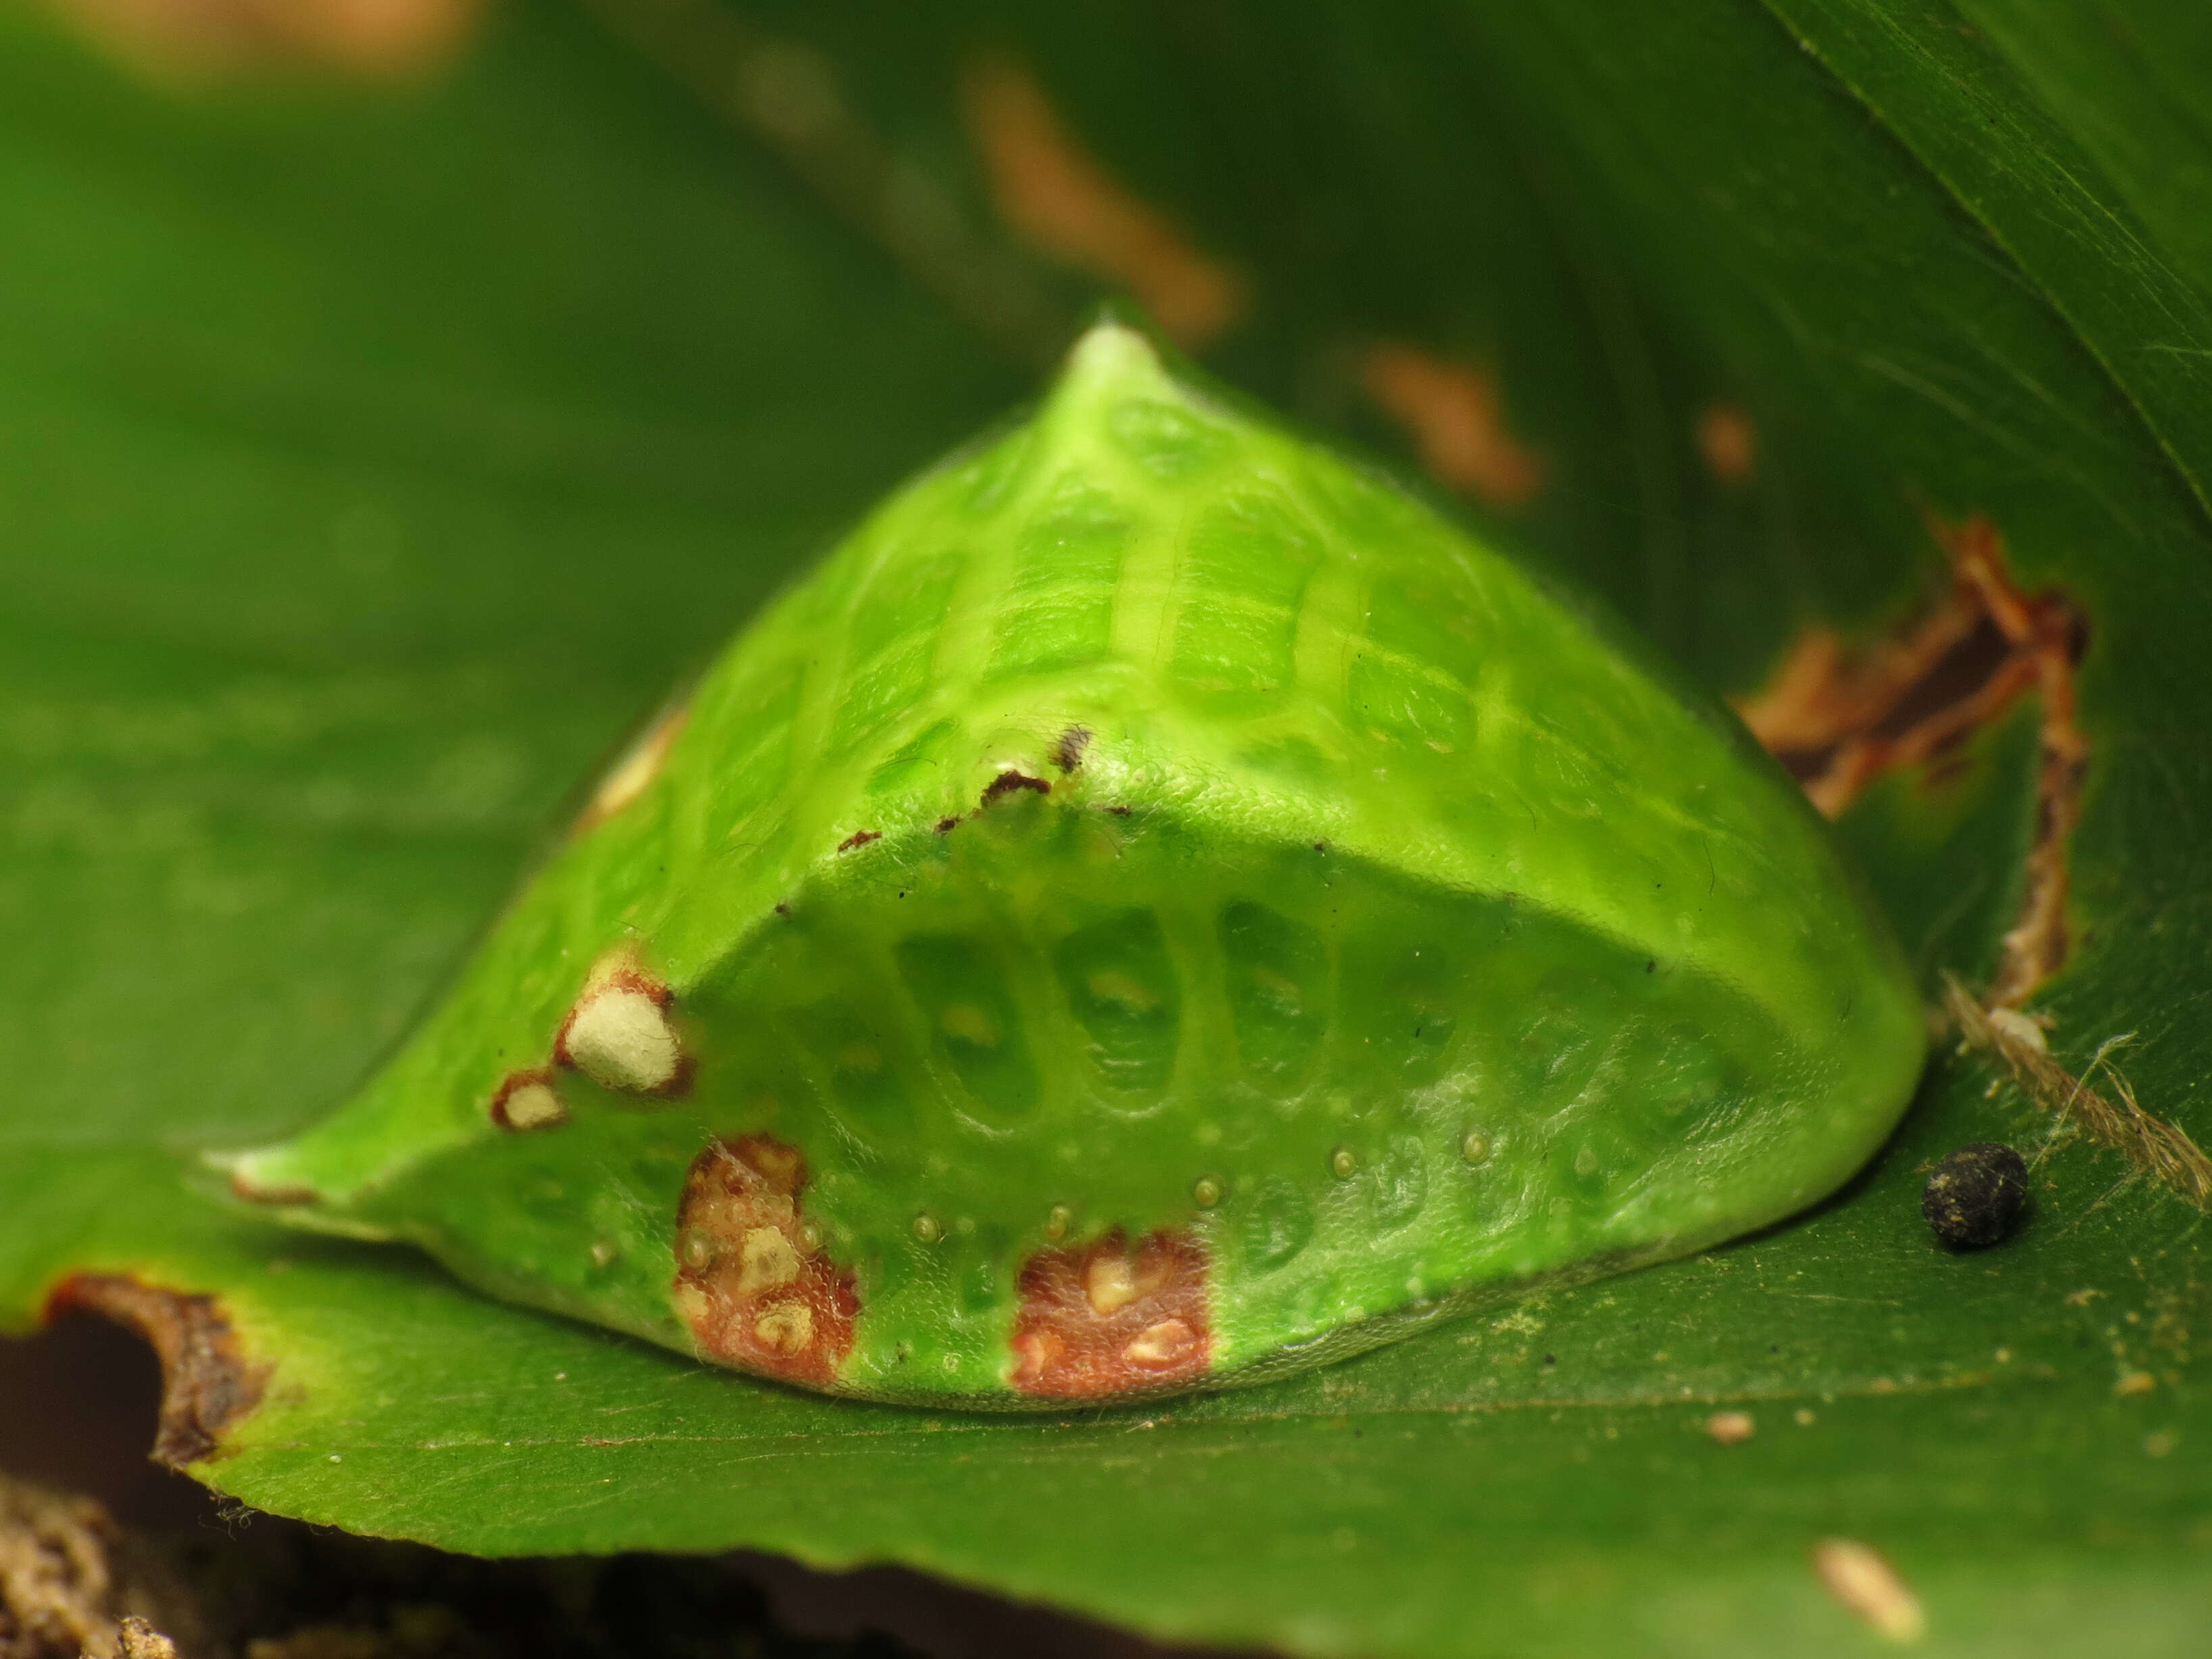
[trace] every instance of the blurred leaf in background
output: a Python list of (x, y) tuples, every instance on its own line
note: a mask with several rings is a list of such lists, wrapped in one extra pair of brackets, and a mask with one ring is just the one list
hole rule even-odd
[[(1971, 1139), (2042, 1146), (2053, 1125), (1991, 1055), (1946, 1053), (1893, 1146), (1818, 1213), (1706, 1257), (1544, 1299), (1270, 1389), (1039, 1422), (933, 1416), (799, 1397), (473, 1297), (410, 1256), (276, 1237), (196, 1188), (186, 1154), (275, 1135), (343, 1098), (436, 989), (594, 763), (779, 582), (893, 482), (1024, 396), (1098, 293), (1127, 293), (1228, 380), (1433, 480), (1479, 527), (1591, 584), (1706, 684), (1768, 717), (1846, 697), (1919, 641), (1924, 706), (1875, 701), (1898, 729), (1838, 728), (1869, 761), (1831, 804), (1922, 968), (1984, 988), (2027, 959), (2006, 935), (2042, 905), (2024, 1006), (2065, 1073), (2116, 1061), (2148, 1112), (2212, 1138), (2212, 667), (2207, 655), (2212, 21), (2154, 0), (1737, 0), (1686, 11), (1601, 0), (810, 8), (708, 0), (524, 0), (473, 12), (198, 6), (81, 1), (0, 12), (0, 1030), (16, 1060), (0, 1103), (0, 1304), (20, 1328), (76, 1273), (212, 1296), (258, 1404), (201, 1405), (198, 1475), (276, 1512), (484, 1553), (764, 1547), (823, 1565), (886, 1558), (1172, 1637), (1358, 1654), (1856, 1652), (1880, 1630), (1941, 1652), (2194, 1652), (2212, 1615), (2212, 1434), (2191, 1334), (2209, 1316), (2195, 1207), (2075, 1133), (2039, 1152), (2028, 1228), (1987, 1256), (1942, 1253), (1917, 1212), (1929, 1163)], [(2065, 626), (2032, 650), (2000, 626), (2008, 603)], [(1899, 740), (1964, 708), (1939, 745)]]

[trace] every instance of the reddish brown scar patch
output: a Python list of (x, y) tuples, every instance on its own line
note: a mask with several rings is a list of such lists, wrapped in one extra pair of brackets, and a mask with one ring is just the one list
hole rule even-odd
[(858, 1304), (853, 1275), (829, 1261), (805, 1224), (800, 1202), (807, 1182), (804, 1157), (797, 1149), (764, 1135), (711, 1140), (691, 1167), (678, 1209), (673, 1298), (703, 1356), (737, 1369), (817, 1387), (830, 1385), (850, 1348)]
[(1716, 404), (1703, 409), (1696, 421), (1695, 434), (1698, 449), (1710, 476), (1717, 483), (1731, 487), (1748, 481), (1756, 469), (1758, 443), (1756, 428), (1745, 411), (1733, 404)]
[(881, 832), (864, 830), (856, 831), (838, 844), (836, 850), (841, 853), (851, 850), (881, 839)]
[(999, 773), (981, 792), (978, 806), (987, 807), (995, 799), (1016, 791), (1028, 791), (1041, 794), (1049, 794), (1051, 787), (1047, 780), (1010, 769)]
[(568, 1121), (568, 1113), (556, 1091), (554, 1073), (546, 1067), (511, 1072), (497, 1087), (489, 1104), (489, 1115), (496, 1125), (509, 1131), (523, 1132), (556, 1127)]
[(1234, 270), (1193, 248), (1176, 225), (1133, 194), (1089, 154), (1066, 126), (1042, 86), (1021, 64), (994, 53), (972, 60), (962, 76), (962, 107), (1000, 216), (1012, 230), (1048, 254), (1127, 288), (1167, 335), (1187, 346), (1203, 344), (1235, 322), (1244, 310), (1244, 284)]
[(1021, 1392), (1049, 1398), (1092, 1399), (1176, 1386), (1205, 1374), (1212, 1359), (1206, 1261), (1203, 1247), (1188, 1232), (1157, 1231), (1132, 1249), (1118, 1230), (1087, 1245), (1048, 1248), (1029, 1259), (1019, 1277), (1020, 1304), (1011, 1340), (1016, 1364), (1010, 1381)]
[(957, 826), (961, 820), (957, 816), (948, 816), (938, 821), (934, 826), (934, 833), (940, 835), (946, 834)]
[(689, 1091), (694, 1069), (693, 1059), (684, 1052), (670, 1013), (675, 997), (665, 982), (647, 973), (626, 954), (617, 954), (596, 964), (556, 1036), (553, 1056), (557, 1066), (580, 1071), (603, 1086), (618, 1091), (663, 1098), (679, 1097)]
[(1444, 362), (1409, 346), (1387, 343), (1368, 349), (1361, 363), (1361, 380), (1370, 398), (1408, 432), (1427, 471), (1440, 482), (1501, 507), (1518, 507), (1532, 498), (1546, 482), (1547, 468), (1541, 457), (1519, 441), (1510, 429), (1494, 376), (1468, 366)]
[(125, 1274), (78, 1274), (62, 1280), (48, 1296), (44, 1316), (49, 1320), (71, 1309), (83, 1308), (134, 1329), (155, 1348), (163, 1371), (163, 1395), (152, 1456), (173, 1468), (204, 1462), (219, 1455), (222, 1431), (255, 1409), (263, 1397), (270, 1367), (247, 1360), (219, 1300), (210, 1295), (174, 1291)]
[(2036, 842), (2029, 857), (2026, 898), (1990, 993), (1991, 1006), (2018, 1006), (2066, 957), (2067, 842), (2077, 823), (2088, 746), (2076, 723), (2075, 669), (2087, 642), (2087, 620), (2069, 597), (2053, 590), (2024, 595), (2009, 577), (2002, 538), (1990, 520), (1978, 514), (1957, 524), (1930, 519), (1930, 528), (1954, 567), (1950, 591), (1938, 605), (1885, 641), (1848, 647), (1830, 630), (1816, 628), (1802, 635), (1765, 688), (1738, 706), (1753, 735), (1798, 778), (1815, 806), (1831, 818), (1839, 816), (1868, 785), (1886, 772), (1937, 761), (2033, 690), (2040, 696), (2041, 744)]

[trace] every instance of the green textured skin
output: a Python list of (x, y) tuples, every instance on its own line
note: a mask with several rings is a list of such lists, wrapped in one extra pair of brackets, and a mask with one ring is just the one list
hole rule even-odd
[[(1213, 1382), (1316, 1363), (1486, 1299), (1689, 1252), (1790, 1215), (1846, 1180), (1892, 1129), (1920, 1071), (1925, 1028), (1904, 962), (1793, 786), (1740, 732), (1506, 562), (1387, 483), (1174, 382), (1139, 334), (1102, 325), (1030, 424), (914, 481), (742, 635), (701, 684), (658, 775), (633, 805), (576, 834), (527, 884), (442, 1005), (364, 1094), (296, 1140), (232, 1161), (301, 1225), (416, 1242), (487, 1291), (692, 1349), (671, 1299), (676, 1208), (689, 1164), (711, 1136), (763, 1130), (804, 1151), (825, 1250), (855, 1275), (861, 1310), (837, 1389), (881, 1397), (1024, 1405), (1009, 1384), (1018, 1275), (1061, 1206), (1068, 1240), (1190, 1228), (1209, 1259)], [(641, 1101), (563, 1073), (564, 1127), (510, 1134), (486, 1114), (501, 1077), (544, 1060), (593, 961), (625, 942), (669, 987), (695, 1082), (681, 1101)], [(1092, 734), (1072, 774), (1052, 759), (1072, 726)], [(978, 799), (1010, 768), (1052, 785)]]

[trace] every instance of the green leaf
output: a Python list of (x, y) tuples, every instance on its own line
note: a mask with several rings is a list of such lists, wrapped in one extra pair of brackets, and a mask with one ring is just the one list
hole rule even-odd
[[(2196, 1212), (2078, 1142), (2040, 1159), (2026, 1231), (1986, 1256), (1943, 1255), (1917, 1218), (1923, 1165), (1967, 1139), (2039, 1137), (2044, 1121), (1972, 1057), (1940, 1065), (1897, 1139), (1836, 1202), (1731, 1249), (1515, 1309), (1269, 1389), (1036, 1423), (804, 1400), (469, 1294), (412, 1257), (277, 1235), (186, 1184), (188, 1152), (279, 1134), (340, 1099), (393, 1041), (498, 904), (565, 790), (783, 574), (892, 481), (1025, 391), (868, 217), (783, 174), (673, 76), (561, 10), (517, 7), (455, 70), (413, 93), (258, 88), (177, 98), (132, 90), (19, 18), (0, 25), (0, 474), (1, 1028), (18, 1060), (0, 1121), (0, 1303), (22, 1324), (70, 1273), (119, 1273), (216, 1297), (267, 1385), (196, 1473), (248, 1504), (479, 1552), (770, 1547), (825, 1564), (885, 1557), (1176, 1636), (1361, 1654), (1861, 1651), (1869, 1638), (1809, 1565), (1824, 1536), (1874, 1546), (1919, 1597), (1931, 1651), (2185, 1652), (2208, 1618), (2206, 1413), (2189, 1334), (2208, 1317)], [(1514, 428), (1550, 470), (1539, 495), (1478, 514), (1594, 582), (1716, 688), (1748, 690), (1808, 622), (1867, 634), (1905, 615), (1941, 569), (1917, 514), (1990, 517), (2023, 588), (2063, 586), (2091, 627), (2078, 684), (2090, 780), (2072, 847), (2074, 949), (2038, 1003), (2075, 1073), (2111, 1036), (2146, 1106), (2209, 1137), (2206, 611), (2200, 158), (2187, 27), (2139, 8), (2128, 37), (2058, 4), (1503, 7), (1217, 9), (1171, 25), (1121, 12), (751, 16), (758, 39), (801, 35), (837, 67), (851, 113), (972, 211), (951, 70), (977, 41), (1025, 57), (1091, 149), (1247, 281), (1252, 309), (1208, 361), (1316, 422), (1403, 453), (1351, 366), (1377, 337), (1494, 366)], [(2035, 827), (2033, 702), (1965, 745), (1962, 769), (1878, 784), (1843, 824), (1926, 970), (1990, 971)], [(1725, 485), (1697, 462), (1696, 414), (1717, 399), (1747, 410), (1760, 440), (1752, 478)], [(1734, 1446), (1705, 1430), (1721, 1403), (1755, 1421)]]

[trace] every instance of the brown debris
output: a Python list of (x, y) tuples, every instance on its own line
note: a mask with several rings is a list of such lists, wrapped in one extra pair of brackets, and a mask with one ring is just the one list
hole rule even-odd
[(220, 1455), (222, 1433), (258, 1406), (269, 1374), (269, 1366), (247, 1361), (219, 1302), (213, 1296), (169, 1290), (124, 1274), (76, 1274), (63, 1280), (49, 1296), (46, 1311), (48, 1320), (74, 1307), (89, 1310), (136, 1331), (153, 1346), (161, 1362), (165, 1385), (152, 1456), (176, 1468), (210, 1460)]
[(0, 1476), (0, 1659), (176, 1659), (177, 1645), (142, 1616), (151, 1612), (166, 1623), (204, 1637), (190, 1594), (156, 1559), (132, 1544), (95, 1501)]
[(1010, 769), (1000, 771), (981, 792), (978, 806), (988, 807), (997, 799), (1016, 791), (1029, 791), (1042, 795), (1050, 793), (1051, 786), (1047, 780)]
[(1206, 1372), (1212, 1348), (1206, 1253), (1189, 1232), (1155, 1231), (1132, 1249), (1118, 1229), (1088, 1245), (1042, 1249), (1024, 1266), (1019, 1281), (1020, 1304), (1011, 1342), (1017, 1359), (1012, 1386), (1026, 1394), (1051, 1398), (1093, 1399), (1182, 1385)]
[(882, 838), (882, 832), (865, 830), (854, 832), (838, 844), (836, 850), (840, 853), (849, 851), (871, 843)]
[(806, 1179), (804, 1157), (797, 1149), (764, 1135), (711, 1140), (692, 1165), (678, 1212), (674, 1300), (704, 1357), (743, 1370), (819, 1387), (830, 1385), (851, 1346), (858, 1303), (853, 1275), (829, 1260), (800, 1209)]
[(1068, 727), (1058, 740), (1054, 751), (1054, 763), (1064, 774), (1073, 774), (1079, 766), (1093, 736), (1089, 729), (1079, 725)]
[(1978, 514), (1956, 525), (1930, 519), (1930, 528), (1953, 563), (1952, 588), (1940, 605), (1888, 641), (1849, 648), (1830, 630), (1815, 628), (1802, 636), (1765, 690), (1739, 703), (1739, 712), (1758, 739), (1800, 780), (1814, 806), (1832, 819), (1882, 774), (1938, 759), (2033, 690), (2040, 697), (2042, 726), (2037, 838), (2027, 865), (2027, 895), (1990, 993), (1991, 1006), (2018, 1007), (2066, 958), (2067, 842), (2078, 820), (2088, 747), (2075, 721), (2075, 666), (2087, 644), (2087, 622), (2071, 601), (2057, 591), (2024, 596), (2009, 579), (2001, 538), (1990, 521)]
[[(1983, 1006), (1954, 975), (1943, 976), (1943, 1006), (1967, 1047), (1992, 1057), (2033, 1103), (2065, 1123), (2076, 1123), (2091, 1140), (2120, 1154), (2138, 1171), (2158, 1180), (2198, 1207), (2212, 1209), (2212, 1161), (2180, 1127), (2142, 1109), (2128, 1080), (2109, 1064), (2106, 1044), (2083, 1077), (2076, 1078), (2053, 1060), (2038, 1030), (2014, 1012)], [(2089, 1079), (2101, 1065), (2110, 1080), (2118, 1103), (2090, 1085)]]
[(1732, 487), (1747, 482), (1755, 472), (1758, 445), (1757, 431), (1746, 411), (1732, 404), (1715, 404), (1700, 411), (1694, 432), (1698, 451), (1710, 476), (1719, 484)]
[(1195, 349), (1238, 321), (1245, 307), (1244, 283), (1233, 270), (1194, 248), (1175, 224), (1131, 193), (1091, 155), (1066, 128), (1041, 84), (1023, 65), (1002, 54), (985, 54), (969, 62), (962, 78), (962, 103), (970, 137), (983, 163), (996, 210), (1011, 229), (1048, 254), (1128, 289), (1168, 337)]
[(1518, 507), (1535, 495), (1546, 482), (1547, 468), (1541, 457), (1521, 443), (1510, 428), (1493, 374), (1439, 359), (1409, 346), (1386, 343), (1368, 349), (1361, 363), (1362, 381), (1370, 396), (1411, 434), (1427, 471), (1440, 482), (1500, 507)]
[(52, 10), (117, 56), (157, 81), (198, 82), (298, 66), (374, 77), (410, 76), (443, 64), (467, 40), (483, 9), (481, 0), (48, 0)]

